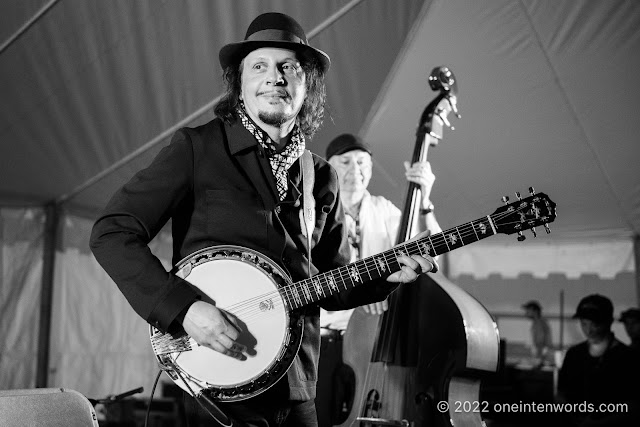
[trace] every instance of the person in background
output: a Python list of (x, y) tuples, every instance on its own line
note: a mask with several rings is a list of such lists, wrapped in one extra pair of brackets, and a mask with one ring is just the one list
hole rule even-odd
[[(396, 237), (402, 213), (393, 203), (384, 197), (371, 195), (367, 189), (372, 177), (372, 148), (357, 135), (345, 133), (334, 138), (327, 147), (325, 157), (337, 172), (340, 186), (340, 198), (345, 210), (345, 223), (349, 238), (351, 262), (388, 250), (396, 244)], [(417, 162), (411, 166), (405, 162), (405, 176), (409, 182), (414, 182), (420, 185), (422, 197), (418, 228), (414, 234), (422, 232), (437, 233), (442, 230), (435, 216), (434, 206), (430, 198), (435, 179), (429, 162)], [(346, 310), (332, 313), (321, 311), (321, 327), (332, 330), (342, 331), (346, 329), (353, 310)], [(362, 306), (365, 311), (371, 314), (382, 314), (387, 308), (387, 302), (383, 302)]]
[[(331, 63), (327, 54), (309, 45), (302, 27), (290, 16), (280, 13), (265, 13), (252, 20), (243, 41), (224, 45), (218, 53), (228, 91), (214, 108), (216, 118), (198, 127), (180, 129), (147, 168), (139, 172), (113, 196), (93, 227), (90, 246), (97, 260), (112, 278), (133, 308), (142, 318), (162, 332), (183, 331), (200, 345), (243, 362), (253, 355), (239, 339), (241, 328), (222, 307), (218, 307), (183, 279), (167, 271), (149, 249), (148, 244), (171, 218), (175, 264), (200, 249), (221, 245), (241, 246), (259, 252), (273, 261), (295, 282), (347, 264), (350, 256), (343, 208), (339, 195), (338, 178), (332, 167), (323, 159), (305, 151), (305, 145), (322, 123), (325, 99), (324, 77)], [(302, 342), (288, 371), (271, 387), (248, 399), (217, 404), (236, 426), (318, 426), (314, 401), (320, 345), (319, 326), (319, 305), (329, 310), (346, 309), (383, 300), (400, 284), (414, 281), (418, 274), (434, 270), (437, 264), (428, 257), (399, 255), (396, 259), (400, 271), (301, 308)], [(302, 162), (308, 162), (314, 178), (312, 191), (316, 209), (314, 231), (307, 233), (302, 218)], [(226, 292), (233, 292), (237, 283), (215, 283)], [(188, 395), (185, 404), (200, 411)]]
[[(326, 148), (326, 158), (337, 172), (340, 189), (340, 198), (346, 214), (345, 221), (350, 247), (350, 259), (354, 261), (388, 250), (396, 244), (396, 237), (402, 213), (393, 203), (384, 197), (371, 195), (367, 189), (372, 177), (372, 149), (363, 139), (353, 134), (345, 133), (334, 138)], [(320, 321), (322, 340), (322, 347), (319, 366), (320, 376), (318, 384), (318, 407), (326, 408), (324, 413), (319, 413), (320, 427), (338, 424), (349, 413), (353, 383), (351, 369), (344, 366), (342, 356), (342, 336), (348, 327), (349, 321), (353, 313), (352, 309), (340, 311), (321, 310)], [(420, 185), (422, 197), (420, 214), (415, 234), (422, 232), (437, 233), (442, 231), (435, 217), (434, 206), (430, 197), (435, 178), (429, 162), (417, 162), (413, 165), (405, 164), (405, 176), (409, 182), (414, 182)], [(385, 300), (374, 304), (364, 305), (359, 308), (372, 315), (380, 315), (387, 310), (389, 303)]]
[[(625, 426), (638, 425), (638, 414), (640, 371), (637, 357), (631, 349), (617, 339), (611, 329), (614, 310), (611, 299), (599, 294), (585, 296), (579, 303), (574, 318), (578, 319), (586, 340), (569, 348), (564, 358), (558, 379), (558, 400), (563, 403), (585, 404), (585, 409), (578, 407), (568, 415), (572, 424), (582, 427), (591, 426)], [(624, 404), (627, 408), (609, 411), (601, 410), (600, 404)], [(596, 410), (590, 411), (586, 405), (591, 405)]]
[(636, 308), (631, 308), (621, 313), (619, 321), (623, 323), (625, 330), (631, 341), (630, 346), (633, 349), (640, 352), (640, 309)]
[(538, 301), (532, 300), (522, 305), (522, 307), (525, 311), (525, 316), (531, 320), (530, 332), (532, 344), (532, 356), (536, 362), (536, 366), (541, 367), (544, 363), (552, 347), (552, 339), (551, 330), (547, 321), (542, 315), (542, 309), (541, 305)]

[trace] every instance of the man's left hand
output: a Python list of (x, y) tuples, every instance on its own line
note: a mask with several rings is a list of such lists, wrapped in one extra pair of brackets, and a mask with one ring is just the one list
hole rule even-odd
[(433, 258), (426, 256), (413, 255), (409, 256), (405, 255), (401, 255), (396, 259), (400, 265), (400, 270), (388, 276), (387, 281), (394, 283), (409, 283), (415, 281), (420, 273), (426, 273), (438, 271), (438, 264)]
[(427, 160), (423, 162), (415, 162), (413, 165), (409, 166), (409, 162), (403, 162), (406, 170), (405, 175), (408, 181), (413, 182), (420, 185), (423, 199), (428, 200), (436, 178), (432, 171), (430, 164)]

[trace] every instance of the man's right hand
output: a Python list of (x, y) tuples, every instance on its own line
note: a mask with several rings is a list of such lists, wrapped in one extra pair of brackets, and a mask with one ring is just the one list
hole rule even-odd
[(384, 313), (388, 308), (388, 304), (387, 299), (383, 300), (383, 301), (375, 303), (364, 305), (362, 307), (365, 312), (369, 314), (376, 315), (380, 315)]
[(185, 315), (182, 325), (186, 333), (191, 337), (199, 344), (234, 358), (241, 360), (245, 360), (247, 356), (242, 353), (247, 351), (246, 347), (236, 341), (240, 334), (239, 328), (230, 321), (221, 310), (214, 306), (203, 301), (195, 301), (188, 309)]

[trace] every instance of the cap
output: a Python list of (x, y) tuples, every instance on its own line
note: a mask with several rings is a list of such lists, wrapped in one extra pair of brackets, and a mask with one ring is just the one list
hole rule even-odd
[(609, 322), (613, 321), (613, 305), (610, 299), (600, 294), (593, 294), (583, 298), (579, 303), (576, 312), (573, 316), (573, 318), (587, 319), (600, 322)]
[(521, 308), (526, 309), (531, 308), (541, 311), (541, 306), (539, 302), (535, 300), (531, 300), (521, 306), (523, 307)]
[(333, 155), (339, 155), (352, 150), (361, 150), (371, 154), (372, 152), (370, 146), (364, 142), (361, 138), (355, 135), (346, 133), (338, 136), (330, 142), (326, 150), (326, 160), (330, 159)]
[(633, 319), (636, 320), (640, 320), (640, 309), (636, 308), (631, 308), (627, 310), (622, 312), (619, 320), (622, 322)]

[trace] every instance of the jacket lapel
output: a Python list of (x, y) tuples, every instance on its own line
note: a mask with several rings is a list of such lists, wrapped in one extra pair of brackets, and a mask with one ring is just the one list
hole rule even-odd
[(225, 123), (225, 128), (228, 139), (228, 144), (230, 151), (248, 177), (261, 197), (266, 208), (272, 209), (278, 199), (276, 183), (269, 161), (263, 151), (255, 137), (238, 122), (232, 125)]

